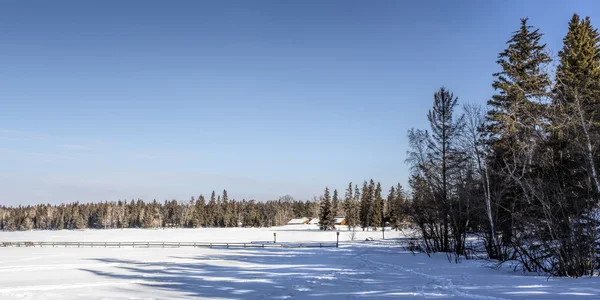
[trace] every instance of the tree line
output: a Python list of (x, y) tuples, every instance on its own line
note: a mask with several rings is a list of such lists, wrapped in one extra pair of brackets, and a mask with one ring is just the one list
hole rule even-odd
[(52, 230), (73, 229), (148, 228), (173, 227), (188, 228), (211, 227), (255, 227), (278, 226), (286, 224), (292, 218), (303, 216), (318, 216), (318, 203), (307, 201), (298, 201), (287, 195), (275, 201), (263, 202), (229, 199), (226, 189), (219, 196), (213, 191), (209, 199), (205, 199), (203, 195), (188, 201), (178, 201), (174, 200), (161, 202), (156, 201), (146, 202), (139, 200), (96, 203), (75, 203), (55, 205), (43, 204), (28, 206), (8, 207), (0, 206), (0, 230), (28, 230), (35, 229)]
[(542, 40), (543, 35), (540, 30), (531, 26), (527, 18), (521, 19), (519, 29), (512, 33), (505, 50), (498, 54), (498, 70), (492, 83), (495, 93), (485, 107), (468, 104), (459, 109), (457, 98), (449, 89), (442, 87), (433, 96), (433, 105), (427, 116), (430, 125), (428, 130), (413, 129), (408, 132), (410, 146), (407, 161), (411, 167), (409, 216), (420, 228), (423, 238), (422, 248), (428, 251), (453, 253), (456, 258), (467, 255), (466, 239), (474, 233), (483, 239), (488, 257), (502, 261), (517, 261), (524, 270), (545, 272), (553, 275), (578, 277), (592, 275), (600, 269), (599, 206), (600, 185), (598, 175), (600, 132), (600, 36), (588, 18), (581, 19), (576, 13), (571, 20), (558, 57), (552, 57)]
[[(358, 188), (353, 193), (351, 183), (344, 199), (340, 199), (336, 190), (330, 198), (328, 188), (322, 198), (330, 203), (324, 207), (317, 197), (310, 201), (299, 201), (288, 195), (281, 197), (277, 200), (262, 202), (230, 199), (226, 189), (219, 196), (213, 191), (209, 199), (201, 195), (188, 201), (179, 201), (175, 200), (160, 202), (156, 200), (149, 202), (139, 200), (93, 203), (75, 203), (55, 205), (46, 204), (12, 207), (0, 206), (0, 230), (12, 231), (21, 230), (102, 229), (129, 228), (166, 228), (170, 227), (183, 228), (218, 227), (267, 227), (284, 225), (294, 218), (306, 217), (315, 218), (321, 217), (325, 225), (322, 229), (335, 229), (334, 217), (348, 217), (348, 225), (352, 228), (361, 225), (364, 230), (381, 226), (381, 217), (399, 222), (401, 209), (393, 210), (396, 200), (405, 202), (404, 193), (390, 194), (390, 215), (387, 210), (388, 204), (381, 197), (381, 187), (372, 180), (369, 185), (365, 182), (362, 193)], [(369, 210), (368, 218), (359, 212), (363, 210)]]

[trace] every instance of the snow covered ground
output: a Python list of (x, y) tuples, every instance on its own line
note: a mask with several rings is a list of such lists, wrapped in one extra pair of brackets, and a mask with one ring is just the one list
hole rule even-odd
[[(414, 255), (401, 249), (393, 240), (365, 242), (366, 237), (381, 238), (381, 232), (360, 232), (355, 243), (345, 242), (340, 248), (282, 249), (143, 248), (11, 248), (0, 248), (0, 299), (359, 299), (422, 298), (445, 299), (600, 299), (600, 278), (564, 279), (553, 279), (514, 272), (508, 269), (495, 270), (486, 267), (484, 261), (465, 261), (460, 264), (449, 263), (444, 255), (436, 255), (430, 258), (425, 255)], [(271, 241), (276, 231), (278, 242), (335, 242), (335, 233), (318, 231), (315, 226), (299, 225), (264, 229), (216, 229), (114, 230), (0, 232), (0, 241), (157, 241), (236, 242)], [(386, 232), (386, 238), (400, 238), (399, 232)], [(340, 241), (350, 240), (347, 232), (341, 232)]]

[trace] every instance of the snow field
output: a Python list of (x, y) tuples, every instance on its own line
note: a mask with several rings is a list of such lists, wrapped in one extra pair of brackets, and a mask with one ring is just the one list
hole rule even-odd
[[(449, 263), (444, 255), (414, 255), (401, 249), (394, 240), (363, 242), (367, 237), (380, 238), (381, 232), (358, 232), (356, 243), (344, 242), (340, 248), (282, 249), (142, 248), (11, 248), (0, 248), (0, 299), (263, 299), (450, 299), (600, 299), (600, 278), (564, 279), (553, 279), (513, 272), (507, 268), (497, 270), (486, 267), (484, 261), (464, 261), (460, 264)], [(329, 242), (335, 240), (335, 233), (319, 231), (310, 226), (257, 229), (211, 229), (115, 230), (0, 232), (0, 241), (163, 241), (248, 242), (272, 240), (272, 232), (277, 232), (278, 242)], [(385, 232), (388, 238), (401, 238), (399, 232)], [(348, 232), (340, 232), (340, 241), (349, 240)]]

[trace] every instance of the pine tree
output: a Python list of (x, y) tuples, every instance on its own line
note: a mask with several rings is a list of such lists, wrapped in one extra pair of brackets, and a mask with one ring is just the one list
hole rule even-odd
[(382, 207), (383, 203), (381, 194), (382, 190), (380, 183), (378, 182), (373, 192), (373, 199), (370, 220), (371, 218), (371, 226), (376, 229), (376, 228), (381, 226), (382, 224)]
[(551, 202), (552, 206), (561, 208), (554, 212), (552, 230), (548, 235), (560, 240), (563, 250), (558, 251), (564, 275), (579, 277), (593, 274), (598, 271), (588, 262), (593, 261), (600, 262), (600, 240), (599, 236), (600, 212), (599, 202), (600, 192), (600, 182), (598, 166), (600, 159), (597, 150), (600, 146), (600, 117), (597, 113), (600, 109), (600, 35), (596, 29), (592, 27), (589, 17), (582, 20), (575, 13), (569, 23), (569, 30), (563, 40), (563, 48), (559, 53), (560, 63), (557, 68), (555, 93), (552, 109), (549, 117), (552, 121), (552, 139), (546, 147), (552, 149), (555, 158), (548, 167), (554, 176), (553, 181), (543, 178), (543, 182), (551, 182), (545, 193), (557, 187), (559, 196)]
[(353, 223), (354, 227), (359, 226), (361, 225), (360, 220), (361, 200), (361, 194), (358, 185), (355, 185), (354, 193), (352, 201), (352, 213)]
[(361, 195), (360, 208), (360, 225), (363, 230), (363, 231), (369, 227), (369, 216), (371, 205), (371, 200), (369, 188), (367, 182), (368, 181), (364, 181)]
[(354, 202), (353, 191), (352, 183), (350, 182), (347, 189), (346, 190), (344, 200), (344, 206), (346, 225), (351, 229), (353, 229), (358, 223), (358, 217), (356, 214), (356, 203)]
[(202, 227), (206, 225), (206, 221), (205, 200), (203, 195), (200, 195), (196, 201), (195, 206), (193, 218), (193, 226), (197, 228)]
[(560, 112), (558, 116), (559, 120), (554, 120), (557, 126), (563, 125), (555, 138), (563, 143), (558, 146), (565, 146), (565, 143), (574, 144), (579, 148), (583, 149), (575, 160), (586, 162), (585, 169), (591, 174), (590, 178), (594, 185), (593, 189), (596, 194), (600, 194), (600, 181), (598, 173), (597, 164), (600, 158), (595, 151), (600, 145), (600, 115), (596, 112), (600, 111), (600, 34), (591, 24), (589, 17), (582, 20), (575, 13), (569, 23), (569, 30), (563, 41), (563, 49), (559, 52), (560, 62), (557, 68), (554, 108)]
[(497, 92), (488, 103), (487, 124), (486, 129), (488, 146), (493, 150), (490, 159), (490, 173), (499, 175), (494, 183), (500, 194), (495, 196), (499, 201), (496, 205), (501, 208), (497, 213), (497, 227), (502, 230), (502, 243), (506, 246), (512, 244), (513, 230), (518, 219), (517, 215), (519, 210), (527, 209), (528, 204), (523, 201), (526, 196), (515, 176), (523, 177), (529, 175), (522, 173), (515, 175), (516, 170), (529, 171), (533, 169), (526, 167), (534, 163), (533, 158), (534, 148), (539, 144), (532, 142), (537, 139), (538, 131), (544, 119), (540, 117), (544, 107), (541, 100), (548, 95), (550, 80), (544, 67), (551, 62), (551, 58), (545, 53), (545, 44), (541, 44), (542, 33), (527, 24), (528, 18), (522, 19), (520, 29), (514, 32), (508, 43), (507, 49), (500, 53), (497, 62), (503, 70), (494, 74), (495, 79), (492, 86)]
[(222, 199), (223, 222), (223, 226), (226, 227), (230, 227), (235, 226), (231, 223), (233, 216), (232, 208), (230, 205), (227, 192), (226, 190), (223, 190)]
[[(559, 96), (556, 100), (568, 103), (572, 103), (576, 101), (575, 97), (580, 97), (585, 115), (592, 116), (594, 111), (599, 110), (600, 98), (600, 35), (597, 30), (591, 24), (589, 17), (587, 17), (583, 20), (575, 13), (569, 23), (569, 29), (567, 34), (563, 40), (563, 48), (558, 54), (560, 61), (556, 73), (556, 91)], [(599, 123), (600, 116), (594, 115), (594, 119), (593, 123)]]
[(334, 189), (332, 201), (332, 206), (331, 213), (334, 218), (338, 216), (339, 206), (338, 192), (337, 189)]
[(373, 222), (373, 216), (375, 197), (375, 184), (373, 179), (370, 179), (367, 192), (368, 192), (367, 196), (368, 202), (366, 215), (367, 217), (366, 224), (367, 222), (367, 227), (374, 227), (375, 225)]
[(211, 197), (208, 203), (208, 205), (206, 213), (206, 221), (208, 226), (212, 227), (216, 227), (217, 225), (217, 214), (218, 210), (215, 191), (213, 190), (211, 194)]
[(396, 187), (396, 188), (392, 187), (388, 196), (390, 221), (393, 229), (400, 229), (400, 226), (404, 218), (406, 213), (405, 202), (406, 202), (405, 198), (405, 194), (403, 188), (399, 182)]
[(387, 198), (388, 206), (389, 217), (389, 221), (392, 227), (392, 229), (394, 229), (398, 228), (396, 213), (397, 215), (396, 200), (397, 196), (396, 194), (396, 190), (394, 186), (392, 186), (389, 191)]
[(519, 30), (514, 32), (508, 43), (508, 48), (499, 54), (498, 64), (502, 67), (502, 71), (494, 74), (495, 80), (492, 86), (498, 93), (487, 102), (490, 107), (488, 114), (488, 126), (487, 131), (492, 134), (491, 140), (496, 147), (509, 142), (526, 141), (516, 137), (523, 137), (523, 131), (529, 129), (522, 127), (534, 126), (535, 120), (531, 120), (531, 115), (541, 110), (539, 100), (547, 96), (550, 80), (544, 69), (545, 65), (551, 62), (551, 58), (545, 53), (545, 44), (540, 44), (542, 33), (527, 24), (528, 19), (524, 17), (521, 21), (521, 26)]
[(329, 190), (327, 187), (321, 200), (319, 225), (321, 230), (335, 230), (335, 222), (332, 210), (332, 205)]

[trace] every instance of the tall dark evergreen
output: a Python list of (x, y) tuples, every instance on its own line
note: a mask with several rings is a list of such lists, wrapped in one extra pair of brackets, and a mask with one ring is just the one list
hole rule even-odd
[(218, 226), (218, 204), (217, 204), (215, 191), (213, 190), (211, 194), (210, 200), (209, 200), (207, 209), (206, 218), (207, 225), (210, 227), (214, 227)]
[(586, 162), (586, 169), (597, 193), (600, 193), (600, 183), (598, 165), (600, 158), (596, 150), (600, 145), (600, 98), (600, 35), (597, 29), (592, 26), (589, 16), (582, 20), (575, 13), (569, 23), (569, 30), (563, 40), (563, 48), (558, 55), (560, 59), (556, 72), (556, 83), (554, 99), (554, 106), (560, 113), (556, 122), (562, 125), (557, 139), (569, 142), (581, 150), (578, 159)]
[(389, 218), (389, 222), (393, 230), (394, 229), (399, 229), (402, 221), (402, 208), (399, 202), (400, 198), (398, 195), (399, 191), (398, 192), (394, 186), (392, 186), (388, 194), (387, 200), (388, 204)]
[(517, 216), (529, 208), (530, 199), (528, 193), (523, 190), (522, 185), (516, 178), (527, 176), (526, 172), (534, 170), (528, 166), (534, 165), (533, 154), (539, 145), (536, 141), (541, 134), (540, 129), (544, 127), (542, 115), (545, 108), (543, 100), (549, 95), (550, 80), (545, 68), (552, 59), (546, 54), (545, 45), (541, 43), (542, 34), (536, 29), (528, 25), (528, 19), (524, 17), (521, 21), (520, 29), (514, 32), (508, 43), (507, 49), (500, 53), (497, 63), (501, 66), (501, 71), (494, 74), (495, 79), (492, 86), (498, 92), (488, 101), (487, 130), (489, 147), (493, 150), (489, 168), (497, 178), (493, 183), (500, 192), (497, 196), (500, 201), (497, 205), (501, 208), (498, 212), (498, 226), (502, 231), (502, 243), (506, 246), (510, 246)]
[(360, 191), (356, 185), (356, 190), (353, 195), (353, 189), (351, 181), (346, 189), (344, 201), (344, 207), (346, 224), (350, 229), (354, 229), (359, 223), (359, 216), (358, 212), (359, 208)]
[(542, 34), (527, 23), (529, 19), (525, 18), (521, 20), (520, 29), (514, 32), (511, 38), (507, 43), (509, 47), (499, 54), (497, 62), (503, 70), (492, 75), (496, 78), (492, 86), (497, 92), (488, 103), (488, 132), (492, 135), (491, 139), (495, 147), (508, 147), (504, 143), (515, 142), (526, 142), (518, 139), (535, 125), (536, 121), (533, 116), (537, 116), (542, 108), (539, 102), (548, 96), (550, 80), (545, 68), (552, 61), (545, 49), (546, 45), (541, 43)]
[(320, 210), (319, 223), (321, 230), (335, 230), (335, 221), (332, 209), (332, 205), (330, 193), (328, 188), (326, 188), (321, 200)]
[(597, 261), (600, 267), (600, 209), (599, 205), (600, 187), (600, 180), (598, 176), (600, 157), (597, 150), (600, 146), (600, 117), (598, 113), (600, 106), (600, 37), (598, 30), (592, 27), (589, 17), (582, 20), (575, 13), (569, 23), (569, 30), (563, 40), (563, 47), (559, 54), (560, 61), (556, 73), (556, 82), (552, 108), (549, 112), (551, 138), (545, 146), (546, 152), (551, 154), (553, 159), (540, 165), (546, 170), (539, 180), (550, 184), (543, 187), (543, 193), (554, 196), (546, 201), (550, 207), (557, 207), (546, 212), (552, 222), (552, 230), (542, 231), (544, 236), (536, 235), (537, 239), (548, 240), (547, 244), (551, 245), (561, 241), (557, 257), (561, 262), (558, 268), (560, 275), (575, 276), (585, 276), (596, 272), (589, 261)]
[(341, 211), (339, 211), (339, 206), (340, 202), (338, 198), (338, 194), (337, 189), (334, 189), (333, 195), (332, 198), (332, 207), (331, 211), (334, 218), (338, 216), (339, 214), (337, 213)]
[(367, 181), (364, 181), (362, 189), (362, 192), (360, 193), (361, 197), (360, 204), (360, 225), (363, 231), (369, 227), (369, 212), (371, 205), (371, 200), (370, 193)]
[(371, 226), (374, 228), (381, 227), (382, 225), (382, 217), (383, 201), (381, 193), (382, 193), (382, 189), (380, 183), (378, 182), (373, 192), (373, 199), (372, 204), (370, 222), (371, 220)]
[(193, 218), (193, 226), (197, 228), (206, 226), (206, 212), (205, 207), (206, 205), (205, 200), (203, 195), (200, 195), (196, 201), (195, 206)]

